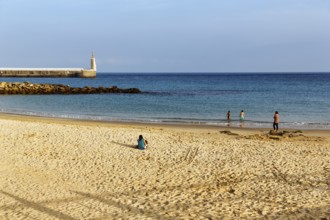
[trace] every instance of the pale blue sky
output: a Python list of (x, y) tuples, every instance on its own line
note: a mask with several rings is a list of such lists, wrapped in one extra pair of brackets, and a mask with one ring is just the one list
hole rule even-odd
[(275, 72), (288, 71), (293, 72), (330, 71), (330, 0), (163, 0), (0, 0), (0, 67), (77, 67), (88, 68), (91, 51), (95, 52), (99, 72), (264, 72)]

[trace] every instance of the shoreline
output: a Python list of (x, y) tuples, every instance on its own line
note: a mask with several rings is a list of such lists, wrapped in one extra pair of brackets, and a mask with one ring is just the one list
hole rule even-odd
[[(86, 126), (116, 127), (121, 127), (125, 126), (142, 128), (143, 127), (158, 128), (178, 129), (201, 130), (219, 130), (223, 131), (225, 130), (234, 131), (240, 134), (253, 134), (269, 132), (270, 130), (274, 130), (271, 128), (273, 127), (265, 128), (237, 127), (213, 125), (201, 124), (195, 124), (173, 123), (151, 123), (145, 122), (123, 121), (106, 121), (94, 120), (82, 119), (68, 118), (48, 117), (42, 116), (24, 115), (12, 113), (0, 113), (0, 120), (7, 120), (30, 121), (35, 122), (37, 119), (37, 122), (49, 123), (62, 124), (70, 124)], [(279, 131), (289, 131), (291, 132), (299, 130), (302, 131), (304, 135), (311, 136), (324, 137), (330, 139), (330, 130), (324, 129), (306, 129), (284, 128), (280, 128)]]
[[(213, 127), (231, 128), (254, 129), (272, 129), (273, 122), (271, 121), (258, 123), (258, 122), (246, 120), (242, 124), (240, 120), (231, 120), (228, 126), (227, 120), (221, 119), (207, 121), (202, 119), (198, 119), (190, 121), (182, 120), (178, 119), (177, 121), (173, 120), (163, 119), (150, 119), (148, 120), (131, 118), (129, 119), (109, 119), (105, 117), (101, 116), (94, 116), (72, 115), (62, 115), (34, 114), (33, 112), (29, 113), (11, 112), (2, 111), (0, 114), (9, 115), (13, 115), (25, 117), (47, 118), (51, 119), (87, 121), (105, 123), (120, 123), (127, 124), (125, 123), (140, 124), (146, 124), (167, 125), (190, 126)], [(299, 126), (295, 126), (291, 125), (287, 126), (285, 125), (292, 124), (291, 122), (280, 122), (280, 130), (291, 130), (320, 131), (330, 131), (330, 128), (327, 124), (327, 127), (317, 127)], [(314, 122), (310, 124), (315, 124)], [(220, 122), (216, 121), (220, 120)]]

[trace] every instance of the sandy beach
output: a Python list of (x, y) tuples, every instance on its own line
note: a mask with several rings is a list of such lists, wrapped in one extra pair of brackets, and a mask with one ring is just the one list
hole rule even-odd
[[(107, 123), (21, 116), (1, 114), (0, 119), (0, 171), (0, 219), (194, 219), (311, 219), (330, 218), (330, 131), (304, 131), (296, 133), (292, 130), (282, 136), (268, 136), (269, 129), (247, 129), (220, 127), (118, 123)], [(150, 143), (146, 151), (135, 149), (137, 138), (141, 133)]]

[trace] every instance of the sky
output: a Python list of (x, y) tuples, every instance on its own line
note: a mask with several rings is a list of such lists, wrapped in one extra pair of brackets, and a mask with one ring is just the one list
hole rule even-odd
[(39, 68), (89, 68), (92, 51), (94, 51), (99, 72), (129, 73), (156, 72), (330, 72), (330, 0), (0, 0), (0, 67)]

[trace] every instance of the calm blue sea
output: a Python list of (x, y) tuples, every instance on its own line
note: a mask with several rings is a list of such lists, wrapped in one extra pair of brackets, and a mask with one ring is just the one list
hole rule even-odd
[(226, 113), (230, 109), (232, 117), (230, 126), (237, 127), (241, 125), (238, 119), (240, 110), (244, 110), (246, 119), (243, 126), (248, 127), (271, 127), (274, 111), (279, 111), (281, 119), (280, 127), (293, 128), (330, 129), (330, 74), (323, 73), (285, 74), (254, 74), (250, 73), (238, 74), (209, 74), (205, 73), (195, 74), (136, 74), (116, 74), (98, 73), (96, 79), (68, 78), (0, 78), (0, 81), (14, 82), (49, 83), (63, 84), (75, 87), (92, 86), (96, 87), (101, 86), (107, 87), (116, 85), (121, 88), (127, 88), (136, 87), (142, 90), (143, 94), (104, 94), (82, 95), (0, 95), (0, 111), (7, 113), (80, 119), (107, 121), (121, 121), (199, 124), (205, 124), (227, 126)]

